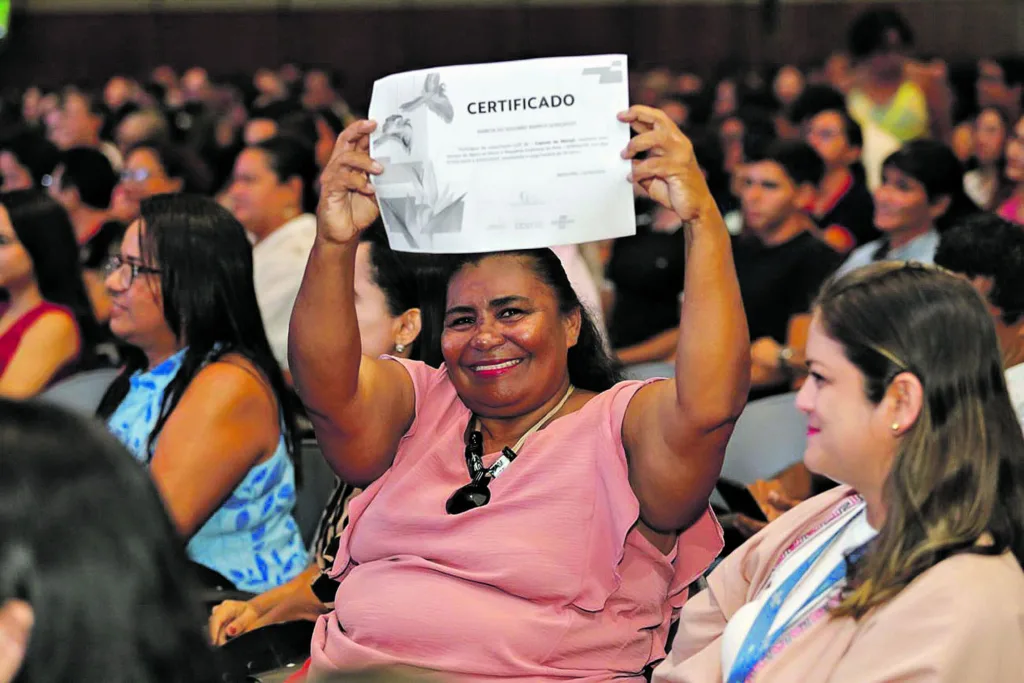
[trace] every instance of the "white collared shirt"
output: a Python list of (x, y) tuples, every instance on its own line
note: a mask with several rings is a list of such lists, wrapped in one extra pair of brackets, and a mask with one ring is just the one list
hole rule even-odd
[(1024, 363), (1021, 363), (1005, 370), (1006, 383), (1013, 406), (1023, 427), (1024, 427)]
[(282, 368), (287, 370), (288, 332), (291, 315), (308, 259), (316, 237), (316, 217), (309, 213), (300, 215), (281, 226), (253, 247), (254, 284), (256, 296), (271, 349)]

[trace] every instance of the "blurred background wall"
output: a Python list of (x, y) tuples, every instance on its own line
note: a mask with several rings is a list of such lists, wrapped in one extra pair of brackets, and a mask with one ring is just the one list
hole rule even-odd
[[(98, 84), (117, 72), (141, 77), (161, 63), (180, 68), (201, 64), (220, 76), (288, 62), (331, 65), (345, 73), (348, 92), (357, 106), (367, 97), (374, 78), (407, 68), (523, 57), (608, 52), (628, 52), (634, 68), (662, 65), (710, 75), (724, 64), (813, 63), (842, 48), (848, 21), (870, 2), (841, 0), (653, 0), (642, 1), (564, 0), (98, 0), (15, 0), (9, 44), (0, 59), (0, 84), (16, 86), (34, 82)], [(906, 0), (884, 3), (901, 9), (916, 30), (917, 54), (953, 60), (1009, 52), (1024, 52), (1024, 0)]]

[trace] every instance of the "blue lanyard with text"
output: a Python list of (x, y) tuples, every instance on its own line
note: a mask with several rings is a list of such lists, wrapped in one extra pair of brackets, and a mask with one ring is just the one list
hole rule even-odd
[(789, 595), (800, 582), (815, 563), (824, 553), (842, 534), (846, 527), (865, 510), (861, 509), (843, 524), (841, 528), (827, 541), (820, 546), (793, 571), (773, 593), (763, 606), (749, 630), (737, 655), (726, 683), (743, 683), (750, 675), (755, 667), (786, 631), (795, 617), (817, 601), (825, 593), (846, 576), (847, 563), (845, 559), (839, 562), (815, 589), (788, 621), (773, 632), (771, 628), (782, 606)]

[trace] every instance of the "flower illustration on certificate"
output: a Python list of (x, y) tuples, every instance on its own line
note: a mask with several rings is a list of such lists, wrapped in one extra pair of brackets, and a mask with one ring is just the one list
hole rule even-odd
[(433, 164), (428, 161), (421, 168), (417, 165), (411, 169), (415, 178), (410, 184), (411, 191), (407, 196), (397, 198), (379, 197), (380, 204), (398, 232), (402, 233), (413, 247), (421, 248), (431, 244), (433, 235), (441, 233), (459, 233), (462, 229), (465, 193), (457, 195), (446, 187), (439, 185)]
[(446, 123), (451, 124), (454, 118), (454, 109), (446, 94), (446, 87), (440, 80), (440, 74), (436, 73), (427, 74), (424, 84), (422, 93), (413, 100), (403, 103), (399, 108), (404, 112), (411, 112), (423, 106), (438, 116)]

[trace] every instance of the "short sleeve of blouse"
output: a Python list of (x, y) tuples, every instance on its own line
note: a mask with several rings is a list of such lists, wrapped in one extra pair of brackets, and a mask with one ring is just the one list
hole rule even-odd
[[(659, 380), (654, 379), (644, 382), (621, 382), (597, 399), (606, 401), (600, 426), (603, 439), (609, 446), (606, 457), (598, 458), (595, 484), (597, 491), (590, 547), (590, 568), (574, 605), (588, 611), (599, 611), (619, 588), (623, 580), (621, 568), (627, 544), (644, 547), (644, 553), (661, 555), (635, 528), (640, 518), (639, 502), (629, 482), (628, 463), (622, 439), (623, 420), (630, 402), (637, 392), (646, 385)], [(668, 587), (669, 602), (676, 608), (685, 602), (687, 594), (685, 589), (707, 568), (723, 547), (722, 531), (709, 507), (696, 522), (680, 534), (676, 547), (670, 554), (660, 557)]]

